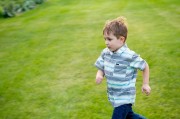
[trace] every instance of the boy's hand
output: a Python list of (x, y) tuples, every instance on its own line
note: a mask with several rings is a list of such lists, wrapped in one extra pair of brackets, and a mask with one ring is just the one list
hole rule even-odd
[(100, 84), (102, 82), (103, 78), (103, 76), (101, 75), (96, 75), (96, 84)]
[(104, 77), (104, 72), (102, 70), (98, 70), (96, 76), (96, 83), (99, 84), (101, 83)]
[(142, 88), (142, 92), (146, 94), (147, 95), (149, 95), (151, 91), (151, 89), (149, 85), (150, 84), (143, 84)]

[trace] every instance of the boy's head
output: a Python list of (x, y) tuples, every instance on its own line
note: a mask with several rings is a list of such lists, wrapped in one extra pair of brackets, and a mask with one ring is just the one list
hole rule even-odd
[(121, 37), (119, 36), (124, 37), (124, 43), (126, 40), (128, 31), (126, 21), (125, 23), (126, 18), (124, 17), (119, 17), (115, 19), (110, 21), (107, 21), (104, 27), (103, 31), (103, 35), (107, 34), (109, 34), (107, 35), (112, 34), (118, 39)]

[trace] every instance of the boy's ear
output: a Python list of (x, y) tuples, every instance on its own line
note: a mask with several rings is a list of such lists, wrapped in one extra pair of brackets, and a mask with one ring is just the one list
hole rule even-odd
[(125, 37), (121, 36), (120, 35), (120, 40), (124, 42), (123, 43), (125, 42)]

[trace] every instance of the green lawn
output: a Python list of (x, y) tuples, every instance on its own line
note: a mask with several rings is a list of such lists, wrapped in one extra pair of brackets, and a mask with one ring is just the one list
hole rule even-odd
[(0, 18), (0, 119), (110, 119), (113, 109), (106, 96), (106, 84), (105, 80), (101, 85), (95, 85), (95, 78), (96, 70), (94, 63), (103, 48), (105, 47), (102, 35), (102, 29), (106, 20), (115, 18), (122, 15), (127, 18), (129, 31), (127, 42), (129, 47), (138, 53), (149, 63), (150, 69), (150, 83), (152, 90), (151, 95), (147, 97), (141, 93), (142, 76), (140, 71), (137, 81), (137, 96), (134, 110), (150, 119), (178, 119), (180, 116), (180, 97), (178, 93), (180, 90), (180, 61), (180, 26), (179, 22), (180, 18), (180, 4), (179, 0), (49, 0), (35, 9), (15, 17), (7, 19)]

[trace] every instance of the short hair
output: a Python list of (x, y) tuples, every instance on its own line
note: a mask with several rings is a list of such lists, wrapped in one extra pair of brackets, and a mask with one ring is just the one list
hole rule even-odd
[(117, 18), (113, 20), (108, 21), (110, 20), (108, 20), (105, 24), (105, 25), (103, 29), (103, 36), (106, 32), (108, 34), (113, 33), (114, 37), (115, 35), (117, 39), (118, 38), (121, 36), (125, 37), (125, 41), (126, 40), (128, 31), (127, 27), (126, 18), (122, 16)]

